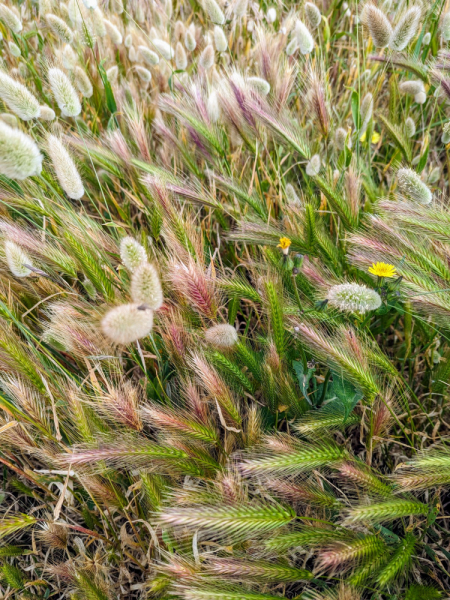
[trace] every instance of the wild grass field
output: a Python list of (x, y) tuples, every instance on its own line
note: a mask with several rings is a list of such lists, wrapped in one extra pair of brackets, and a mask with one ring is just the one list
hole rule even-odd
[(282, 2), (242, 0), (67, 0), (12, 1), (0, 8), (0, 599), (154, 600), (430, 600), (450, 597), (450, 220), (448, 179), (450, 168), (450, 4), (438, 0)]

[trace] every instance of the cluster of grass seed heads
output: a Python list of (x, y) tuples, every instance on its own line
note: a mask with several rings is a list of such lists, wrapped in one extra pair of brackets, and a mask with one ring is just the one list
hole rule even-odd
[(398, 187), (401, 194), (407, 198), (419, 204), (429, 204), (432, 200), (433, 195), (431, 191), (416, 172), (409, 168), (400, 168), (397, 172)]

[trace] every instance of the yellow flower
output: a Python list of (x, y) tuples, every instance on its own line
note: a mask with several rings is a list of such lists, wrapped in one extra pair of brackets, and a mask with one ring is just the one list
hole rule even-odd
[(289, 249), (289, 248), (291, 244), (292, 243), (290, 239), (286, 237), (281, 237), (279, 241), (280, 242), (277, 247), (281, 248), (283, 251), (283, 252)]
[(379, 277), (385, 277), (389, 278), (396, 277), (397, 275), (395, 266), (380, 262), (372, 263), (372, 267), (369, 267), (368, 272)]
[[(373, 144), (375, 144), (379, 142), (381, 136), (380, 135), (378, 132), (374, 131), (372, 135), (371, 142)], [(366, 140), (366, 133), (365, 131), (361, 137), (360, 136), (360, 141), (363, 142)]]

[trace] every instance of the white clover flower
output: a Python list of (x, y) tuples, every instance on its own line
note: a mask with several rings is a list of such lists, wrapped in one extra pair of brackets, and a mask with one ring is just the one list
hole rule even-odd
[(113, 308), (107, 312), (103, 319), (101, 324), (103, 332), (114, 344), (125, 345), (147, 336), (151, 332), (153, 324), (153, 311), (140, 304), (125, 304)]
[(36, 144), (32, 138), (18, 129), (10, 127), (2, 121), (0, 121), (0, 174), (4, 175), (12, 179), (22, 180), (30, 176), (40, 174), (42, 167), (42, 157)]
[(57, 68), (50, 68), (48, 72), (48, 79), (52, 92), (61, 111), (64, 116), (78, 116), (81, 111), (81, 105), (77, 94), (72, 84), (64, 72)]
[(144, 262), (135, 269), (132, 276), (130, 292), (133, 302), (137, 303), (144, 304), (149, 308), (153, 310), (157, 310), (162, 306), (164, 299), (159, 276), (155, 267), (151, 264)]
[(238, 335), (236, 329), (232, 325), (226, 324), (221, 324), (213, 326), (205, 331), (205, 338), (208, 344), (214, 347), (222, 349), (231, 348), (237, 343), (238, 339)]
[(60, 140), (55, 135), (49, 135), (47, 139), (48, 147), (48, 151), (58, 180), (65, 193), (72, 199), (80, 199), (84, 194), (84, 189), (82, 181), (77, 168), (74, 162), (66, 148)]
[(401, 193), (410, 199), (420, 204), (429, 204), (431, 201), (433, 196), (431, 191), (416, 172), (409, 168), (400, 168), (397, 172), (398, 187)]
[(40, 111), (39, 102), (35, 96), (29, 92), (25, 86), (18, 82), (1, 70), (0, 71), (0, 97), (7, 107), (23, 120), (30, 120), (39, 117)]
[(7, 265), (14, 276), (22, 278), (29, 276), (32, 272), (29, 266), (32, 266), (32, 262), (30, 258), (21, 247), (12, 241), (8, 240), (4, 243), (4, 248)]
[(346, 283), (331, 287), (328, 292), (327, 299), (330, 305), (343, 312), (353, 312), (362, 314), (377, 309), (381, 304), (381, 299), (379, 295), (376, 291), (365, 286), (354, 283)]
[(133, 272), (142, 264), (147, 262), (147, 255), (144, 247), (130, 236), (125, 236), (120, 243), (120, 255), (122, 263), (129, 271)]

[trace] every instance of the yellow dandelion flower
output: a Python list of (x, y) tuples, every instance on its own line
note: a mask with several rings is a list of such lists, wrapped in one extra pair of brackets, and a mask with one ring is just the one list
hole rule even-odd
[(393, 265), (380, 262), (372, 263), (372, 267), (369, 267), (368, 272), (379, 277), (384, 277), (391, 278), (397, 276), (396, 269)]
[(286, 237), (281, 237), (279, 241), (279, 243), (277, 247), (281, 248), (283, 251), (288, 250), (291, 244), (292, 243), (290, 239)]

